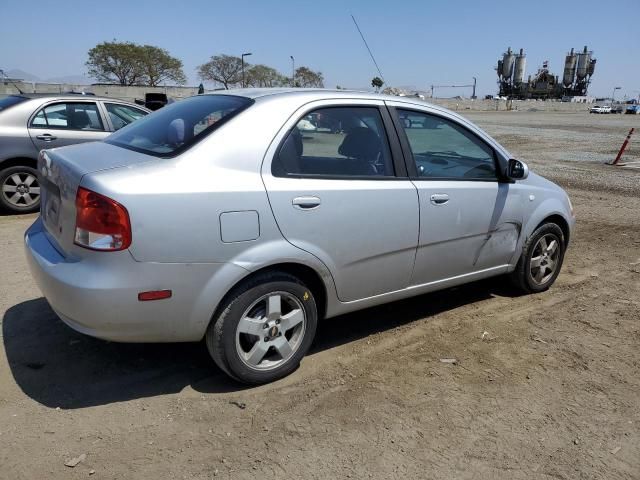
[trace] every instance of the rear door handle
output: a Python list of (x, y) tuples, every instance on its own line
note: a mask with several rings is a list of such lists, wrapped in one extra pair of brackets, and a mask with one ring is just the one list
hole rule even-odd
[(441, 205), (446, 204), (449, 200), (449, 196), (446, 194), (431, 194), (430, 199), (431, 203), (435, 205)]
[(307, 210), (317, 208), (321, 203), (320, 198), (315, 196), (302, 196), (293, 198), (292, 203), (295, 208), (303, 209)]
[(43, 134), (41, 135), (36, 136), (36, 138), (42, 140), (46, 142), (52, 141), (57, 139), (58, 138), (50, 134)]

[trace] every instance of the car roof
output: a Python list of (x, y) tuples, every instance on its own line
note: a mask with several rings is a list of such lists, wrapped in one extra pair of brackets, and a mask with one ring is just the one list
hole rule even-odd
[(126, 100), (122, 100), (117, 98), (108, 97), (92, 95), (84, 95), (80, 93), (62, 93), (58, 94), (52, 93), (24, 93), (20, 94), (12, 94), (8, 96), (19, 97), (33, 100), (38, 99), (72, 100), (78, 100), (82, 99), (87, 100), (94, 100), (118, 102), (134, 105), (138, 107), (146, 108), (142, 105), (138, 105)]
[(206, 93), (203, 95), (231, 95), (240, 96), (252, 99), (257, 99), (269, 96), (300, 96), (311, 97), (315, 100), (343, 98), (400, 101), (408, 103), (414, 103), (423, 105), (427, 104), (436, 107), (423, 101), (419, 97), (415, 96), (402, 97), (365, 91), (338, 89), (310, 88), (261, 88), (239, 89), (220, 90), (213, 92)]

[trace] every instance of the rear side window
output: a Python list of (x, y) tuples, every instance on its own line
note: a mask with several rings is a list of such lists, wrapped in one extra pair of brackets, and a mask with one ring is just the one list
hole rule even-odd
[(105, 106), (110, 118), (114, 131), (119, 130), (130, 123), (147, 115), (147, 112), (136, 108), (121, 104), (105, 103)]
[(169, 105), (121, 129), (109, 136), (106, 142), (143, 153), (161, 157), (168, 157), (176, 155), (185, 150), (253, 103), (251, 99), (236, 96), (224, 95), (202, 95), (188, 98)]
[(27, 98), (18, 96), (12, 96), (14, 95), (0, 99), (0, 111), (4, 110), (12, 106), (27, 100)]
[(294, 176), (298, 175), (328, 177), (387, 177), (395, 175), (387, 137), (379, 109), (375, 107), (330, 107), (316, 110), (305, 115), (288, 134), (277, 153), (272, 165), (273, 176)]
[(32, 120), (30, 126), (36, 128), (62, 129), (90, 131), (100, 131), (104, 130), (101, 118), (95, 103), (58, 103), (47, 106), (39, 111)]

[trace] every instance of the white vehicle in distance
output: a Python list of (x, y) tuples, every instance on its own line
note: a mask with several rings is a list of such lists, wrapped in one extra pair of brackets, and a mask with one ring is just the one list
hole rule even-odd
[(611, 113), (611, 107), (608, 105), (595, 105), (590, 109), (590, 113), (606, 114)]

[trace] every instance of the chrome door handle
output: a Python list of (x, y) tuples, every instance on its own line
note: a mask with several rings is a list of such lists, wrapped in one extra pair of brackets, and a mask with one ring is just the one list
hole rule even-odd
[(315, 196), (302, 196), (293, 198), (292, 203), (295, 208), (303, 209), (307, 210), (317, 208), (321, 203), (320, 198)]
[(446, 194), (431, 194), (430, 199), (431, 203), (435, 205), (441, 205), (446, 204), (449, 200), (449, 196)]
[(42, 140), (46, 142), (52, 141), (57, 139), (58, 138), (50, 134), (43, 134), (41, 135), (36, 136), (36, 138)]

